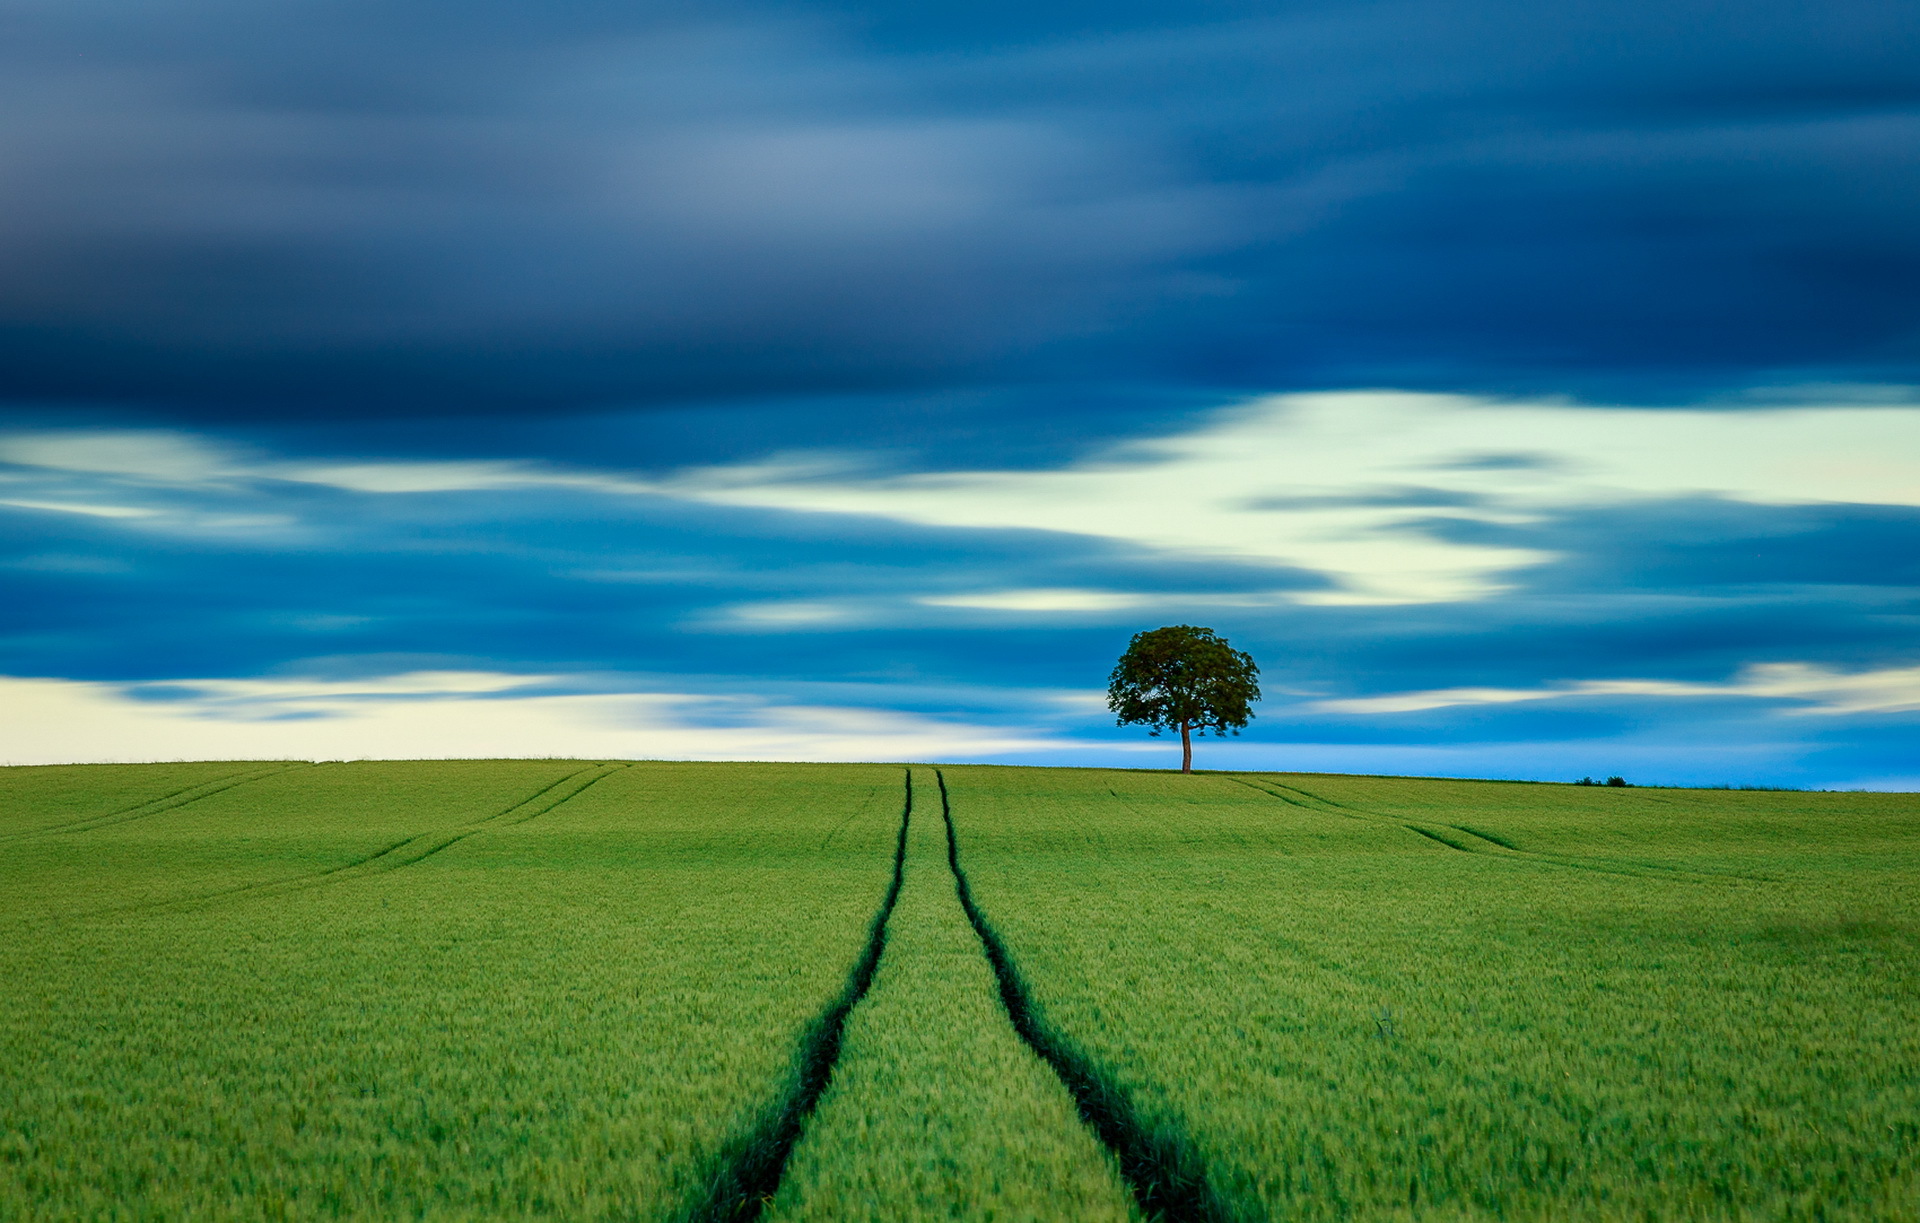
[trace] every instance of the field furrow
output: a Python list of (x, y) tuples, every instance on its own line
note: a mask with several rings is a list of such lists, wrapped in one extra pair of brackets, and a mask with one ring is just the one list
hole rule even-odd
[(1141, 1213), (1171, 1223), (1221, 1223), (1234, 1217), (1208, 1184), (1203, 1161), (1182, 1130), (1165, 1123), (1145, 1124), (1124, 1089), (1062, 1033), (1047, 1023), (1034, 1001), (1010, 951), (976, 903), (960, 859), (957, 834), (944, 775), (937, 773), (949, 868), (953, 877), (957, 898), (991, 968), (1005, 1014), (1020, 1039), (1050, 1067), (1074, 1101), (1078, 1114), (1109, 1150)]
[(299, 762), (234, 773), (168, 793), (144, 802), (92, 816), (0, 835), (0, 840), (35, 836), (76, 834), (142, 819), (178, 809), (245, 784), (297, 768), (312, 767)]
[[(793, 1151), (830, 1082), (842, 1052), (847, 1019), (869, 992), (886, 947), (888, 926), (903, 886), (906, 853), (914, 803), (911, 771), (903, 778), (903, 802), (890, 882), (869, 927), (868, 937), (839, 994), (808, 1024), (795, 1051), (789, 1082), (750, 1128), (730, 1143), (682, 1216), (688, 1223), (749, 1223), (760, 1216), (777, 1192)], [(844, 820), (833, 832), (846, 827)]]
[(0, 768), (0, 838), (4, 840), (130, 812), (239, 775), (285, 766), (289, 762), (198, 762), (194, 763), (41, 766), (29, 768)]
[[(974, 895), (1011, 948), (1048, 1021), (1115, 1080), (1145, 1124), (1179, 1126), (1205, 1157), (1213, 1186), (1236, 1212), (1274, 1218), (1894, 1219), (1920, 1188), (1920, 1033), (1907, 1018), (1920, 995), (1920, 916), (1910, 887), (1920, 816), (1911, 795), (1646, 796), (1546, 786), (1313, 778), (1294, 802), (1271, 801), (1224, 777), (952, 767), (946, 773)], [(1515, 868), (1498, 846), (1445, 852), (1405, 829), (1468, 823), (1534, 852), (1588, 851), (1683, 871), (1776, 873), (1782, 882), (1677, 888), (1645, 874)]]
[(1849, 1223), (1911, 1217), (1920, 1174), (1920, 799), (1907, 795), (1666, 791), (1391, 778), (1022, 768), (470, 761), (0, 769), (0, 830), (87, 826), (85, 834), (12, 836), (0, 862), (0, 1218), (28, 1220), (780, 1220), (1547, 1220)]
[(889, 928), (886, 953), (866, 1000), (851, 1014), (840, 1061), (768, 1213), (781, 1223), (891, 1223), (914, 1220), (1125, 1220), (1138, 1217), (1114, 1163), (1078, 1117), (1072, 1100), (1044, 1062), (1022, 1043), (997, 1000), (995, 978), (956, 895), (935, 775), (917, 769), (916, 807), (903, 861), (904, 885)]
[[(0, 1214), (10, 1219), (667, 1219), (679, 1213), (790, 1072), (791, 1050), (844, 980), (888, 883), (900, 819), (900, 770), (879, 767), (640, 765), (612, 772), (526, 823), (496, 823), (415, 865), (273, 896), (273, 904), (157, 910), (73, 920), (29, 940), (0, 940)], [(581, 763), (334, 766), (306, 773), (355, 779), (368, 789), (367, 825), (423, 822), (414, 800), (445, 789), (444, 812), (506, 812)], [(347, 807), (344, 794), (292, 791), (266, 809), (256, 788), (248, 822), (325, 836)], [(255, 852), (222, 821), (203, 816), (196, 865)], [(25, 893), (34, 884), (0, 858), (0, 876)], [(75, 862), (105, 870), (107, 888), (119, 860)]]
[[(38, 836), (12, 841), (0, 863), (0, 912), (14, 929), (122, 914), (347, 871), (378, 855), (395, 853), (414, 839), (450, 834), (477, 821), (503, 814), (583, 770), (579, 761), (348, 763), (248, 771), (246, 784), (215, 783), (219, 789), (165, 810), (163, 817), (114, 822), (77, 836)], [(15, 778), (0, 772), (0, 791)]]
[(627, 765), (615, 763), (592, 766), (567, 775), (547, 785), (528, 798), (450, 831), (437, 831), (405, 837), (364, 856), (340, 864), (271, 879), (246, 882), (202, 892), (90, 911), (90, 915), (165, 907), (184, 908), (242, 899), (255, 899), (309, 887), (345, 881), (360, 875), (399, 869), (416, 864), (494, 826), (523, 823), (556, 808)]
[(1740, 880), (1772, 882), (1774, 877), (1745, 872), (1692, 869), (1653, 862), (1591, 858), (1524, 850), (1502, 836), (1457, 824), (1428, 821), (1414, 822), (1397, 816), (1336, 803), (1298, 787), (1283, 786), (1264, 777), (1255, 781), (1233, 778), (1252, 789), (1302, 809), (1324, 811), (1349, 818), (1377, 820), (1393, 824), (1448, 849), (1535, 864), (1633, 877), (1707, 883), (1725, 883)]

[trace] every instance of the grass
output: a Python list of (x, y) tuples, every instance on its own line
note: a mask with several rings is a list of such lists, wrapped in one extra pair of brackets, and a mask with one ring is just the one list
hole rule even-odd
[(136, 812), (222, 781), (242, 778), (276, 767), (264, 761), (166, 764), (56, 766), (0, 769), (0, 839), (10, 840), (39, 831), (108, 819)]
[(1111, 1072), (1143, 1116), (1184, 1132), (1209, 1161), (1211, 1180), (1246, 1218), (1896, 1218), (1920, 1193), (1920, 1030), (1911, 1019), (1920, 993), (1920, 810), (1911, 796), (1695, 793), (1361, 778), (1231, 777), (968, 768), (946, 771), (977, 898), (1019, 961), (1045, 1019)]
[[(955, 842), (948, 843), (934, 769), (914, 767), (914, 812), (902, 841), (902, 767), (501, 761), (303, 765), (275, 763), (0, 769), (0, 1217), (11, 1219), (1141, 1219), (1828, 1219), (1908, 1219), (1920, 1184), (1920, 801), (1913, 796), (1553, 786), (1356, 777), (947, 767)], [(1203, 1191), (1180, 1199), (1142, 1187), (1185, 1181)]]
[(75, 796), (62, 806), (60, 821), (36, 821), (31, 814), (44, 788), (33, 769), (0, 770), (0, 809), (11, 813), (0, 822), (26, 828), (7, 841), (0, 871), (0, 911), (12, 918), (66, 919), (224, 894), (235, 889), (299, 881), (349, 867), (413, 836), (448, 831), (490, 819), (589, 765), (585, 762), (511, 761), (474, 764), (443, 762), (227, 765), (200, 773), (201, 785), (180, 792), (181, 766), (156, 766), (167, 779), (146, 803), (117, 784), (90, 810)]
[(887, 951), (867, 1002), (853, 1016), (840, 1064), (767, 1216), (782, 1223), (938, 1219), (1126, 1220), (1135, 1217), (1125, 1184), (1095, 1137), (1079, 1123), (1072, 1100), (1046, 1065), (1020, 1042), (999, 1007), (993, 977), (955, 893), (935, 777), (930, 769), (918, 769), (901, 896), (888, 927)]
[(326, 765), (301, 771), (307, 786), (257, 786), (106, 831), (49, 837), (30, 859), (0, 857), (9, 896), (42, 894), (33, 912), (61, 917), (25, 926), (10, 902), (0, 943), (0, 1214), (10, 1219), (666, 1218), (697, 1192), (729, 1141), (757, 1117), (781, 1080), (804, 1026), (840, 985), (887, 881), (899, 812), (899, 769), (636, 764), (524, 823), (493, 825), (409, 866), (286, 890), (233, 893), (220, 900), (105, 909), (102, 902), (195, 896), (242, 881), (339, 866), (409, 833), (444, 829), (508, 809), (585, 763)]
[(739, 1132), (724, 1152), (706, 1186), (689, 1204), (683, 1218), (689, 1223), (748, 1223), (759, 1218), (779, 1188), (791, 1156), (821, 1098), (830, 1085), (844, 1045), (848, 1017), (870, 992), (887, 943), (889, 925), (903, 887), (913, 801), (911, 773), (903, 778), (902, 812), (895, 844), (891, 881), (868, 929), (868, 938), (839, 995), (810, 1023), (799, 1041), (786, 1089), (768, 1103), (756, 1124)]
[(1046, 1022), (1006, 944), (978, 906), (958, 853), (958, 840), (944, 777), (937, 773), (950, 872), (954, 875), (958, 900), (992, 970), (1005, 1013), (1018, 1036), (1053, 1072), (1075, 1101), (1077, 1113), (1112, 1154), (1141, 1212), (1174, 1223), (1218, 1223), (1231, 1215), (1207, 1179), (1202, 1160), (1176, 1126), (1156, 1125), (1141, 1116), (1126, 1092), (1104, 1068), (1090, 1058), (1068, 1036)]

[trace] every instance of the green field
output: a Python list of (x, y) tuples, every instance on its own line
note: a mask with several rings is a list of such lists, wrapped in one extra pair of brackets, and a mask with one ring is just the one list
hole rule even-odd
[(1916, 1219), (1920, 1184), (1920, 797), (1903, 795), (1698, 791), (1327, 776), (925, 766), (501, 761), (127, 765), (0, 768), (0, 1219), (1079, 1219)]

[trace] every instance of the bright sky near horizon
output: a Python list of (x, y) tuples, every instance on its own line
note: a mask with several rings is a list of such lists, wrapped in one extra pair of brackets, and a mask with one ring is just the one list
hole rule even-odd
[(413, 5), (405, 16), (335, 0), (263, 8), (208, 0), (156, 9), (14, 0), (0, 70), (10, 173), (0, 214), (0, 761), (245, 757), (566, 755), (1158, 764), (1169, 750), (1104, 713), (1104, 676), (1132, 631), (1180, 621), (1212, 625), (1261, 661), (1267, 698), (1245, 737), (1201, 748), (1200, 765), (1819, 786), (1920, 787), (1920, 166), (1920, 19), (1903, 3), (1544, 7), (1505, 2), (1050, 6), (724, 3)]

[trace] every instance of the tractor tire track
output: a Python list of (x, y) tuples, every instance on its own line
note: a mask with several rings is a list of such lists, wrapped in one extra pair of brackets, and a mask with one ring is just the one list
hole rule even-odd
[[(1263, 785), (1290, 792), (1321, 806), (1333, 808), (1341, 812), (1378, 818), (1388, 818), (1373, 812), (1363, 811), (1299, 788), (1288, 786), (1264, 777), (1259, 779)], [(1310, 809), (1316, 809), (1308, 805), (1295, 802), (1295, 805), (1306, 806)], [(1235, 779), (1249, 785), (1244, 779), (1236, 777)], [(1282, 795), (1273, 794), (1287, 802)], [(1255, 789), (1262, 788), (1256, 784)]]
[[(1258, 784), (1236, 777), (1236, 781), (1269, 796), (1307, 810), (1320, 810), (1370, 822), (1400, 827), (1443, 847), (1458, 852), (1594, 871), (1600, 873), (1644, 877), (1637, 871), (1612, 868), (1519, 849), (1468, 829), (1436, 821), (1416, 823), (1402, 818), (1347, 806), (1308, 791), (1261, 778)], [(1281, 789), (1323, 805), (1317, 808), (1288, 797)], [(1484, 843), (1478, 846), (1447, 833), (1461, 834)]]
[(612, 774), (630, 766), (623, 764), (599, 764), (562, 777), (522, 801), (461, 827), (415, 834), (358, 859), (317, 871), (246, 884), (198, 896), (154, 903), (153, 907), (168, 905), (189, 907), (251, 893), (291, 891), (318, 884), (401, 869), (417, 863), (487, 829), (522, 824), (560, 806)]
[(1463, 832), (1494, 844), (1504, 849), (1519, 852), (1526, 852), (1503, 836), (1492, 833), (1465, 824), (1455, 824), (1454, 827)]
[[(324, 884), (400, 869), (424, 860), (488, 828), (521, 824), (555, 809), (613, 773), (630, 766), (623, 764), (599, 764), (562, 777), (525, 799), (461, 827), (409, 835), (362, 857), (317, 870), (241, 884), (189, 896), (176, 896), (61, 915), (36, 924), (54, 924), (94, 917), (166, 909), (194, 911), (229, 900), (287, 893)], [(564, 790), (570, 781), (580, 783)]]
[(1111, 1152), (1140, 1210), (1149, 1218), (1174, 1223), (1230, 1223), (1237, 1216), (1213, 1191), (1201, 1156), (1181, 1131), (1168, 1123), (1149, 1124), (1142, 1119), (1123, 1087), (1038, 1014), (1029, 990), (1004, 943), (973, 899), (968, 879), (958, 860), (957, 835), (943, 773), (936, 769), (948, 846), (948, 861), (957, 896), (991, 966), (1007, 1016), (1022, 1041), (1053, 1070), (1074, 1101), (1080, 1117)]
[(1446, 848), (1465, 853), (1474, 853), (1475, 851), (1441, 834), (1414, 824), (1404, 824), (1407, 830), (1441, 845)]
[[(1728, 877), (1670, 867), (1646, 866), (1630, 863), (1608, 865), (1566, 857), (1513, 849), (1489, 838), (1478, 838), (1495, 848), (1491, 850), (1461, 840), (1426, 825), (1403, 823), (1405, 829), (1451, 850), (1478, 856), (1515, 859), (1547, 865), (1567, 867), (1628, 878), (1651, 878), (1693, 882), (1723, 881)], [(1442, 824), (1438, 826), (1458, 834), (1468, 832), (1458, 826)], [(1480, 834), (1466, 834), (1476, 838)]]
[[(1258, 784), (1236, 776), (1232, 780), (1298, 808), (1401, 827), (1450, 850), (1481, 856), (1635, 878), (1703, 883), (1776, 882), (1767, 876), (1727, 871), (1708, 871), (1643, 862), (1602, 860), (1521, 849), (1504, 839), (1467, 826), (1436, 821), (1415, 822), (1399, 817), (1347, 806), (1302, 789), (1260, 778)], [(1279, 792), (1283, 790), (1325, 806), (1316, 808)]]
[[(836, 836), (853, 822), (861, 812), (861, 808), (856, 804), (851, 813), (834, 826), (819, 846), (823, 851), (829, 847)], [(881, 787), (875, 786), (868, 791), (870, 797), (878, 794)]]
[(305, 761), (262, 769), (247, 770), (196, 784), (120, 810), (49, 826), (0, 835), (0, 841), (9, 841), (38, 836), (74, 834), (126, 823), (175, 810), (242, 785), (297, 769), (315, 767)]
[(1325, 808), (1300, 801), (1277, 791), (1288, 789), (1275, 783), (1267, 783), (1276, 787), (1272, 789), (1236, 776), (1226, 778), (1261, 794), (1300, 809), (1321, 814), (1337, 814), (1351, 819), (1366, 820), (1371, 817), (1356, 813), (1351, 810), (1333, 805), (1335, 809), (1330, 811)]
[(913, 808), (912, 772), (907, 769), (904, 800), (890, 883), (870, 924), (867, 942), (849, 973), (841, 992), (807, 1025), (794, 1054), (790, 1078), (783, 1094), (769, 1105), (750, 1128), (727, 1144), (695, 1199), (676, 1216), (677, 1223), (751, 1223), (759, 1218), (776, 1194), (790, 1158), (830, 1081), (842, 1049), (846, 1024), (850, 1014), (869, 992), (885, 949), (887, 925), (903, 887), (908, 832)]

